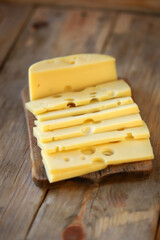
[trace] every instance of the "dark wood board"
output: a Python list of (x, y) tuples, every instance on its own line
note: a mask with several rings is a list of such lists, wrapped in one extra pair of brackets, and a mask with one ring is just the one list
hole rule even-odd
[[(146, 161), (132, 163), (128, 163), (119, 165), (112, 165), (103, 170), (91, 173), (81, 176), (70, 179), (72, 181), (79, 181), (84, 183), (93, 184), (97, 184), (112, 180), (118, 180), (135, 177), (144, 177), (148, 175), (152, 170), (152, 161), (148, 160)], [(65, 181), (66, 180), (50, 184), (48, 180), (46, 174), (42, 161), (40, 149), (37, 145), (37, 141), (33, 134), (34, 120), (36, 120), (33, 114), (29, 112), (29, 111), (25, 109), (25, 103), (29, 101), (29, 92), (28, 87), (27, 87), (22, 90), (22, 94), (21, 95), (25, 113), (28, 131), (30, 147), (31, 166), (32, 170), (32, 178), (36, 185), (42, 188), (50, 188), (58, 186), (64, 183)]]

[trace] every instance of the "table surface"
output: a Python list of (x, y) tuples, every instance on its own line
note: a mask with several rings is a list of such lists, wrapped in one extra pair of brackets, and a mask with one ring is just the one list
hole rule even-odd
[[(38, 239), (91, 240), (99, 239), (103, 240), (108, 239), (116, 240), (120, 239), (135, 240), (143, 240), (160, 239), (160, 136), (159, 132), (160, 126), (160, 36), (160, 15), (135, 13), (111, 10), (71, 7), (61, 7), (34, 5), (0, 4), (0, 9), (0, 142), (0, 239)], [(27, 129), (20, 94), (21, 90), (27, 83), (27, 72), (30, 65), (38, 60), (82, 52), (93, 53), (103, 53), (112, 55), (117, 59), (118, 75), (129, 79), (136, 101), (141, 111), (141, 115), (148, 125), (151, 133), (151, 140), (155, 156), (152, 173), (148, 178), (108, 183), (97, 186), (89, 186), (72, 182), (68, 180), (64, 185), (52, 190), (37, 188), (32, 180)]]

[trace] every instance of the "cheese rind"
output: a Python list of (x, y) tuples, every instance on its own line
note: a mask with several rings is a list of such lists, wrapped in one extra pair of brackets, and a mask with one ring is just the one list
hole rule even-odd
[(91, 146), (93, 145), (102, 144), (106, 143), (111, 142), (123, 141), (129, 138), (136, 139), (150, 138), (149, 137), (149, 131), (145, 123), (142, 126), (130, 128), (119, 131), (111, 131), (99, 133), (91, 134), (84, 136), (56, 141), (51, 142), (47, 143), (41, 143), (37, 136), (38, 144), (41, 149), (47, 154), (49, 154), (60, 151), (65, 151), (69, 150), (74, 149)]
[(102, 101), (115, 98), (131, 96), (131, 90), (128, 84), (123, 80), (117, 80), (119, 81), (115, 81), (104, 83), (105, 84), (100, 84), (94, 87), (85, 88), (85, 89), (79, 92), (70, 92), (70, 91), (59, 94), (45, 98), (32, 101), (29, 102), (25, 105), (27, 109), (31, 112), (36, 115), (44, 113), (49, 111), (56, 110), (64, 109), (68, 108), (68, 105), (73, 104), (76, 106), (80, 106), (89, 104), (91, 102), (96, 98), (97, 100)]
[(80, 115), (88, 113), (97, 112), (102, 110), (109, 109), (115, 107), (129, 104), (133, 103), (133, 99), (130, 97), (126, 97), (122, 98), (118, 98), (104, 101), (93, 103), (87, 105), (76, 107), (71, 108), (57, 111), (53, 111), (45, 113), (40, 115), (36, 115), (36, 118), (40, 121), (45, 121), (50, 120), (67, 117), (73, 116)]
[(116, 143), (111, 143), (100, 145), (94, 146), (87, 148), (78, 149), (64, 152), (60, 152), (49, 155), (45, 154), (42, 150), (42, 156), (44, 165), (46, 169), (47, 175), (50, 182), (54, 182), (82, 175), (90, 172), (97, 171), (103, 169), (109, 165), (120, 164), (140, 161), (153, 159), (153, 153), (151, 145), (149, 139), (145, 139), (141, 140), (128, 140)]
[(102, 120), (114, 118), (126, 115), (134, 114), (139, 112), (138, 106), (134, 103), (133, 104), (123, 105), (125, 106), (120, 106), (110, 109), (104, 110), (99, 112), (91, 113), (84, 114), (84, 115), (69, 117), (58, 119), (50, 120), (42, 122), (40, 122), (37, 120), (35, 121), (35, 125), (41, 129), (43, 131), (50, 131), (55, 129), (78, 125), (82, 124), (87, 121), (102, 121)]
[(115, 62), (114, 58), (106, 55), (98, 54), (79, 54), (65, 57), (61, 57), (42, 61), (36, 63), (32, 65), (29, 69), (29, 83), (30, 99), (32, 100), (39, 99), (45, 97), (50, 96), (56, 93), (63, 92), (65, 89), (70, 88), (74, 91), (76, 90), (80, 90), (87, 87), (108, 81), (117, 80), (117, 76)]
[(55, 140), (60, 140), (70, 138), (78, 137), (86, 135), (90, 133), (98, 133), (108, 131), (117, 130), (121, 129), (134, 127), (139, 126), (143, 124), (140, 114), (132, 114), (134, 115), (129, 115), (101, 121), (97, 123), (93, 123), (93, 122), (80, 125), (56, 130), (45, 132), (38, 128), (39, 127), (34, 127), (33, 129), (34, 135), (38, 138), (40, 142), (44, 143), (51, 142)]

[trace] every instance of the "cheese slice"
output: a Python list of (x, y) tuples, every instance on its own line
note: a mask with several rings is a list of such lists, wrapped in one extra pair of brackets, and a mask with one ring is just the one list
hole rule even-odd
[(62, 140), (62, 139), (78, 137), (90, 134), (104, 132), (106, 131), (119, 130), (126, 128), (134, 127), (139, 126), (143, 124), (140, 114), (132, 114), (134, 115), (129, 115), (111, 119), (109, 119), (97, 122), (98, 123), (91, 122), (84, 124), (76, 126), (60, 129), (55, 130), (46, 132), (44, 132), (40, 129), (38, 127), (34, 127), (33, 129), (34, 135), (38, 138), (40, 142), (44, 143), (51, 142), (55, 140)]
[(149, 138), (149, 131), (145, 123), (142, 126), (130, 128), (119, 131), (111, 131), (99, 133), (91, 134), (75, 138), (71, 138), (47, 143), (41, 143), (37, 136), (38, 144), (41, 149), (47, 154), (49, 154), (60, 151), (65, 151), (84, 147), (112, 142), (123, 141), (129, 138), (136, 139)]
[(42, 61), (36, 63), (32, 65), (29, 69), (29, 83), (30, 99), (33, 100), (42, 98), (53, 95), (53, 94), (61, 92), (65, 90), (72, 89), (73, 91), (78, 90), (94, 85), (108, 81), (117, 80), (117, 76), (115, 62), (114, 58), (106, 55), (98, 54), (79, 54), (65, 57), (61, 57)]
[(73, 108), (56, 111), (53, 111), (45, 113), (40, 115), (36, 115), (36, 117), (39, 121), (43, 121), (55, 119), (67, 117), (72, 116), (81, 115), (87, 113), (97, 112), (103, 110), (108, 109), (122, 105), (125, 105), (133, 103), (133, 99), (130, 97), (125, 97), (123, 98), (118, 98), (104, 101), (93, 103), (86, 105), (77, 107), (73, 107)]
[(117, 80), (119, 81), (114, 81), (98, 85), (94, 87), (85, 88), (85, 89), (79, 92), (71, 92), (71, 91), (60, 93), (62, 94), (58, 94), (45, 98), (36, 100), (26, 103), (26, 108), (31, 112), (36, 115), (44, 113), (49, 111), (56, 110), (64, 109), (68, 108), (72, 106), (79, 106), (86, 105), (95, 101), (96, 100), (102, 101), (114, 98), (122, 97), (131, 96), (131, 90), (128, 84), (123, 80)]
[(132, 104), (130, 104), (109, 109), (98, 112), (92, 113), (88, 113), (83, 115), (77, 116), (69, 117), (58, 119), (50, 120), (42, 122), (40, 122), (37, 120), (35, 121), (35, 125), (43, 131), (50, 131), (55, 129), (78, 125), (85, 123), (83, 122), (92, 121), (102, 121), (102, 120), (114, 118), (126, 115), (134, 114), (139, 112), (138, 106), (134, 103)]
[(47, 175), (50, 182), (54, 182), (78, 176), (103, 169), (109, 165), (120, 164), (140, 161), (153, 159), (153, 153), (151, 145), (149, 139), (133, 140), (128, 140), (116, 143), (111, 143), (100, 145), (84, 148), (62, 152), (58, 152), (51, 155), (47, 155), (42, 150), (42, 156)]

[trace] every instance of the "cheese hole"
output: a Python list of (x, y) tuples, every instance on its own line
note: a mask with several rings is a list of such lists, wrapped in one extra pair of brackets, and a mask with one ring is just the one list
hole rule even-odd
[(109, 156), (110, 156), (114, 154), (113, 150), (109, 149), (105, 149), (102, 153), (104, 154), (102, 155)]
[(119, 100), (117, 103), (117, 106), (120, 106), (121, 104), (121, 102)]
[(94, 147), (89, 147), (91, 148), (86, 148), (81, 150), (82, 153), (86, 155), (91, 155), (95, 153), (95, 151), (96, 151)]
[(132, 133), (127, 133), (126, 135), (126, 139), (134, 139), (134, 135), (133, 137)]
[(67, 107), (72, 108), (70, 107), (75, 107), (77, 105), (75, 103), (71, 102), (70, 101), (67, 105)]
[(40, 84), (37, 84), (37, 87), (40, 87)]
[(123, 131), (125, 129), (123, 128), (119, 129), (116, 130), (118, 131)]
[(90, 103), (95, 103), (100, 101), (96, 98), (94, 98), (90, 100)]
[(90, 123), (94, 123), (94, 120), (90, 119), (85, 120), (83, 123), (86, 124)]
[(55, 95), (54, 94), (53, 98), (58, 98), (62, 96), (59, 94)]
[(92, 119), (88, 119), (84, 121), (83, 124), (90, 124), (88, 123), (93, 124), (98, 124), (102, 122), (100, 121), (95, 121)]
[(68, 157), (64, 157), (64, 159), (63, 157), (64, 161), (68, 162), (69, 160), (70, 162), (70, 158)]
[(98, 162), (96, 163), (104, 163), (104, 159), (99, 157), (96, 157), (92, 159), (92, 162), (94, 163)]
[(93, 128), (89, 127), (83, 127), (81, 130), (81, 132), (85, 134), (89, 134), (93, 132)]
[(64, 92), (67, 92), (72, 91), (72, 87), (68, 85), (66, 87), (65, 85)]

